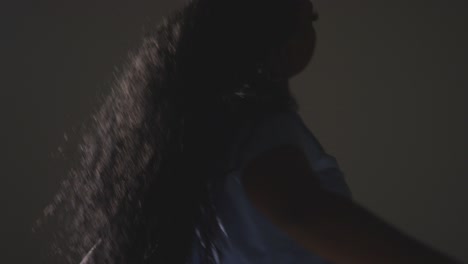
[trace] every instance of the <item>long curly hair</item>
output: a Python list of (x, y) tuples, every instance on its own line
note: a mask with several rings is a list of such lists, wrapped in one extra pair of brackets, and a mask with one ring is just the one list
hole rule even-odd
[(203, 263), (215, 263), (219, 246), (213, 241), (220, 229), (213, 200), (212, 184), (221, 171), (220, 153), (225, 152), (230, 137), (237, 127), (257, 114), (296, 108), (296, 103), (288, 89), (277, 89), (259, 69), (259, 65), (264, 65), (272, 49), (281, 46), (295, 26), (294, 1), (238, 0), (195, 0), (188, 2), (146, 33), (139, 48), (131, 53), (126, 63), (89, 123), (87, 123), (77, 150), (79, 158), (65, 179), (52, 203), (46, 207), (39, 224), (59, 225), (52, 246), (59, 263), (76, 263), (93, 248), (93, 254), (88, 256), (90, 263), (188, 263), (194, 239), (200, 239), (204, 246)]

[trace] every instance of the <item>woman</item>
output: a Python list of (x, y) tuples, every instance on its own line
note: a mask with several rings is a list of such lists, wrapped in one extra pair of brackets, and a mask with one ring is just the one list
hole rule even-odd
[(296, 104), (289, 91), (288, 79), (304, 69), (312, 56), (315, 44), (315, 35), (312, 22), (317, 18), (310, 2), (303, 0), (268, 1), (264, 0), (193, 0), (169, 17), (157, 28), (145, 37), (140, 49), (134, 53), (89, 126), (80, 146), (81, 159), (64, 183), (53, 204), (46, 209), (46, 215), (54, 215), (65, 228), (57, 233), (55, 247), (61, 262), (102, 263), (287, 263), (363, 263), (452, 263), (449, 258), (403, 235), (354, 203), (348, 188), (335, 159), (326, 153), (298, 116)]

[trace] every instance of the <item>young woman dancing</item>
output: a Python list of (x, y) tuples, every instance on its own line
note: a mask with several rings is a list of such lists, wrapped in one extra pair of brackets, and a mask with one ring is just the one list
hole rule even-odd
[(289, 89), (288, 80), (306, 67), (312, 57), (316, 40), (313, 23), (317, 16), (309, 0), (192, 0), (168, 17), (144, 38), (141, 47), (133, 53), (89, 125), (80, 145), (80, 161), (70, 172), (55, 200), (45, 211), (64, 227), (56, 235), (55, 247), (61, 262), (102, 263), (197, 263), (252, 264), (335, 263), (339, 264), (456, 263), (452, 259), (406, 236), (354, 202), (344, 177), (335, 158), (327, 154), (297, 113), (297, 105)]

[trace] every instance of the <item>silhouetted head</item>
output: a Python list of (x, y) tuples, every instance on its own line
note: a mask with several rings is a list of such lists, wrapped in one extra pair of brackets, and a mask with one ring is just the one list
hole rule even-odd
[(289, 78), (301, 72), (308, 64), (313, 54), (315, 48), (316, 38), (315, 30), (313, 26), (313, 23), (318, 17), (313, 7), (312, 3), (308, 0), (296, 0), (298, 10), (294, 9), (293, 14), (296, 14), (297, 18), (296, 26), (292, 28), (291, 33), (281, 47), (280, 45), (278, 52), (274, 51), (274, 53), (270, 55), (271, 63), (276, 75)]
[[(182, 73), (184, 77), (180, 79), (193, 84), (199, 81), (208, 84), (206, 77), (210, 78), (209, 82), (219, 92), (224, 93), (238, 90), (242, 85), (250, 84), (256, 88), (273, 86), (272, 81), (283, 80), (287, 79), (302, 71), (307, 65), (311, 58), (315, 47), (315, 32), (312, 24), (316, 18), (312, 3), (308, 0), (195, 0), (186, 7), (185, 23), (182, 27), (180, 43), (178, 47), (178, 64), (183, 65)], [(198, 74), (201, 70), (205, 75)], [(196, 72), (197, 76), (191, 76)]]

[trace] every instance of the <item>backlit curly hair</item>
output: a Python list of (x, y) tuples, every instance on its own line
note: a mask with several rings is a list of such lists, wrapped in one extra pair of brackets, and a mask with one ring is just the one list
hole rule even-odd
[(239, 0), (192, 0), (174, 12), (144, 36), (141, 46), (132, 53), (89, 123), (85, 124), (82, 139), (78, 146), (79, 159), (68, 174), (54, 200), (44, 211), (44, 216), (38, 223), (57, 224), (62, 228), (56, 230), (53, 246), (58, 263), (77, 263), (93, 248), (85, 263), (188, 263), (196, 232), (205, 246), (204, 263), (214, 263), (218, 245), (213, 240), (219, 230), (210, 184), (220, 172), (219, 153), (225, 151), (230, 134), (238, 126), (256, 114), (295, 108), (297, 103), (287, 89), (277, 89), (257, 68), (265, 62), (271, 50), (285, 42), (295, 22), (293, 1)]

